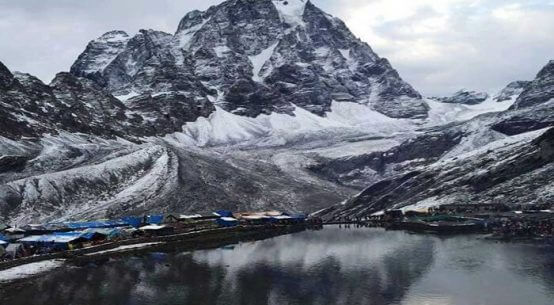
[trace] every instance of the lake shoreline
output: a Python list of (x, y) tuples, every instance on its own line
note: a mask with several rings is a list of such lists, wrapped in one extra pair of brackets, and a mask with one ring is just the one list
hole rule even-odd
[[(7, 262), (0, 266), (0, 272), (28, 265), (55, 260), (64, 260), (61, 266), (46, 271), (53, 272), (61, 268), (74, 266), (81, 267), (91, 263), (106, 262), (111, 258), (144, 254), (149, 252), (190, 251), (212, 249), (242, 242), (257, 241), (303, 231), (311, 227), (306, 225), (289, 225), (287, 226), (240, 226), (229, 228), (212, 229), (167, 236), (147, 237), (131, 240), (126, 240), (101, 246), (57, 253)], [(0, 295), (4, 291), (25, 286), (43, 276), (44, 272), (5, 282), (0, 282)], [(145, 245), (138, 247), (133, 247), (133, 245)]]

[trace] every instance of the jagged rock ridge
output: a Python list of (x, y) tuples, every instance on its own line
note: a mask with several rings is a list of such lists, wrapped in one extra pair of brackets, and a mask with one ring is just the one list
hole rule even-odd
[(447, 97), (437, 98), (433, 98), (441, 102), (446, 103), (460, 104), (473, 105), (479, 104), (483, 102), (489, 98), (489, 96), (487, 93), (483, 92), (470, 91), (466, 89), (462, 89), (454, 94), (453, 96)]
[(134, 95), (178, 92), (198, 100), (212, 101), (227, 111), (252, 117), (273, 112), (292, 113), (292, 103), (320, 115), (330, 110), (331, 101), (348, 101), (370, 105), (379, 112), (398, 118), (421, 118), (426, 116), (428, 108), (417, 91), (401, 79), (386, 59), (378, 57), (369, 46), (355, 37), (342, 21), (323, 12), (307, 0), (228, 0), (203, 12), (193, 11), (182, 19), (174, 35), (152, 30), (142, 30), (132, 38), (120, 31), (109, 32), (91, 43), (71, 68), (71, 74), (92, 79), (116, 95)]

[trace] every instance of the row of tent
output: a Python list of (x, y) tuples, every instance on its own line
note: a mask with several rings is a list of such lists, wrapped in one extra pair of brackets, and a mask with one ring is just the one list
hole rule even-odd
[(280, 214), (270, 212), (254, 213), (238, 213), (234, 214), (230, 213), (221, 213), (218, 210), (217, 214), (222, 215), (226, 215), (220, 217), (216, 220), (217, 224), (221, 227), (231, 227), (239, 225), (240, 221), (250, 224), (258, 225), (267, 224), (297, 224), (306, 222), (307, 217), (301, 214), (297, 215), (288, 215), (280, 213)]
[(40, 225), (34, 224), (26, 225), (21, 227), (13, 228), (5, 225), (0, 231), (12, 235), (18, 233), (25, 233), (26, 235), (35, 234), (42, 234), (58, 232), (66, 232), (89, 229), (107, 229), (125, 227), (130, 227), (138, 228), (142, 226), (151, 224), (155, 225), (159, 225), (163, 222), (164, 216), (162, 215), (149, 215), (151, 216), (139, 217), (125, 217), (119, 220), (104, 220), (100, 221), (78, 222), (55, 223), (41, 224)]
[[(163, 226), (164, 220), (168, 222), (172, 219), (177, 221), (200, 220), (214, 220), (221, 227), (231, 227), (239, 225), (240, 221), (252, 224), (288, 224), (301, 223), (306, 220), (306, 215), (289, 215), (276, 211), (248, 213), (236, 213), (226, 210), (215, 211), (212, 216), (192, 215), (181, 215), (177, 216), (169, 215), (152, 215), (140, 217), (129, 216), (118, 220), (111, 220), (80, 222), (52, 223), (41, 225), (28, 225), (18, 228), (11, 228), (5, 225), (0, 232), (0, 246), (5, 247), (11, 242), (21, 243), (27, 246), (37, 246), (58, 249), (70, 249), (72, 245), (97, 239), (110, 239), (120, 237), (125, 232), (129, 232), (125, 228), (131, 227), (137, 229), (151, 230), (160, 232), (170, 227)], [(2, 236), (2, 232), (7, 233)]]
[(90, 228), (83, 231), (65, 232), (57, 232), (52, 234), (42, 235), (33, 235), (18, 240), (18, 242), (28, 246), (33, 246), (63, 250), (71, 250), (76, 244), (95, 241), (96, 240), (109, 240), (130, 235), (129, 231), (119, 228)]

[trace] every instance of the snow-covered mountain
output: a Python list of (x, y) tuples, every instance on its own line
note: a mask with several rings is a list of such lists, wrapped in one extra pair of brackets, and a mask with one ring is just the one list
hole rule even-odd
[[(504, 95), (502, 99), (516, 101), (509, 110), (483, 114), (466, 121), (435, 127), (394, 147), (349, 159), (326, 160), (311, 166), (313, 170), (331, 179), (338, 180), (344, 185), (367, 185), (366, 189), (346, 202), (323, 211), (322, 215), (332, 218), (348, 216), (364, 216), (389, 208), (414, 209), (451, 203), (479, 204), (484, 203), (502, 203), (515, 206), (529, 204), (551, 204), (554, 194), (554, 183), (551, 178), (554, 174), (554, 117), (554, 93), (551, 82), (554, 72), (551, 61), (532, 82), (511, 83), (497, 96)], [(509, 91), (515, 94), (507, 97)]]
[[(552, 69), (547, 65), (534, 81), (513, 83), (496, 95), (461, 92), (449, 100), (425, 99), (400, 77), (389, 63), (351, 33), (342, 21), (325, 13), (306, 0), (228, 0), (203, 12), (193, 10), (183, 18), (174, 34), (144, 29), (134, 36), (121, 31), (111, 31), (90, 42), (68, 72), (59, 73), (49, 85), (30, 75), (11, 71), (0, 63), (0, 221), (23, 224), (33, 222), (107, 217), (152, 212), (208, 212), (215, 209), (252, 210), (271, 208), (292, 211), (313, 212), (353, 197), (344, 213), (360, 208), (367, 212), (377, 207), (365, 196), (391, 181), (416, 178), (427, 168), (439, 168), (445, 159), (467, 156), (466, 173), (477, 174), (480, 168), (474, 153), (485, 145), (492, 145), (508, 157), (523, 154), (537, 156), (530, 143), (543, 147), (544, 141), (531, 141), (540, 133), (520, 135), (553, 125), (552, 96)], [(360, 196), (353, 196), (374, 183)], [(442, 180), (436, 184), (447, 187)]]
[[(296, 106), (320, 116), (329, 111), (333, 102), (351, 102), (366, 105), (388, 116), (398, 118), (425, 118), (428, 109), (420, 94), (402, 80), (386, 59), (380, 57), (366, 44), (354, 36), (342, 21), (323, 12), (307, 0), (228, 0), (203, 12), (193, 10), (183, 18), (174, 34), (144, 29), (132, 37), (121, 31), (110, 32), (91, 42), (70, 69), (73, 75), (92, 79), (130, 105), (149, 95), (175, 92), (197, 100), (210, 101), (225, 111), (254, 118), (260, 114), (283, 113), (292, 114)], [(129, 100), (133, 95), (142, 97)]]

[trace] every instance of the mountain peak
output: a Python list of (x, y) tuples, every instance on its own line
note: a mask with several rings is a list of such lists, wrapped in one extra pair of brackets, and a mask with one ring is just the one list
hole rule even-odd
[(6, 88), (10, 86), (12, 84), (14, 76), (13, 75), (7, 67), (1, 62), (0, 63), (0, 88)]
[(398, 118), (421, 118), (427, 115), (428, 108), (420, 94), (402, 79), (386, 59), (380, 57), (365, 43), (356, 38), (343, 22), (325, 13), (306, 0), (228, 0), (205, 11), (192, 11), (183, 17), (174, 35), (151, 30), (143, 31), (131, 38), (118, 31), (107, 33), (104, 38), (91, 42), (72, 67), (71, 73), (92, 79), (116, 95), (172, 92), (177, 91), (188, 96), (209, 99), (226, 111), (254, 117), (264, 113), (291, 113), (296, 105), (321, 116), (330, 111), (332, 102), (350, 102), (366, 105), (388, 116)]
[(525, 87), (525, 89), (517, 99), (511, 109), (517, 109), (534, 106), (554, 100), (554, 60), (550, 60), (540, 71), (532, 82)]
[(107, 42), (105, 43), (112, 42), (118, 42), (125, 41), (129, 39), (129, 35), (124, 31), (120, 30), (113, 30), (115, 31), (110, 31), (105, 33), (97, 39), (96, 40), (96, 41), (101, 42)]

